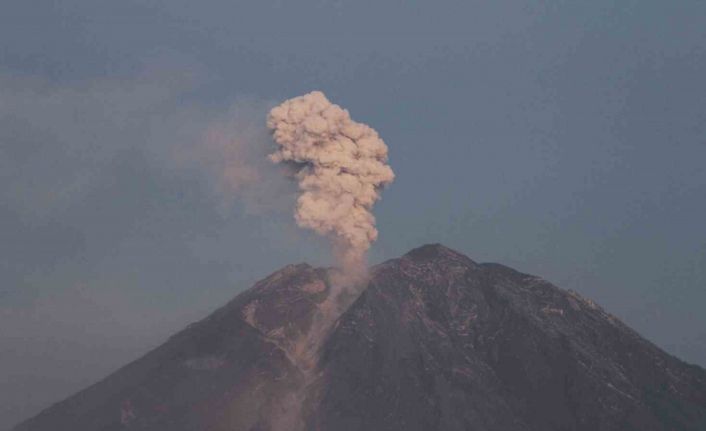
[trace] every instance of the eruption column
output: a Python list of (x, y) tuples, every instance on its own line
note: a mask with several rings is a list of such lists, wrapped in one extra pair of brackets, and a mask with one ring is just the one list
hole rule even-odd
[(295, 218), (298, 225), (312, 230), (331, 239), (336, 257), (347, 274), (365, 268), (365, 254), (377, 236), (372, 208), (380, 196), (381, 189), (394, 180), (394, 174), (387, 162), (387, 147), (375, 130), (364, 124), (353, 121), (347, 111), (329, 101), (321, 91), (314, 92), (287, 100), (270, 111), (267, 120), (267, 125), (280, 148), (268, 157), (275, 163), (289, 163), (294, 167), (301, 194), (298, 199)]

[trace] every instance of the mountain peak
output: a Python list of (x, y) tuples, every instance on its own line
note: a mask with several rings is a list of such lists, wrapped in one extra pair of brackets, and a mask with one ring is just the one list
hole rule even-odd
[(433, 243), (420, 246), (411, 250), (402, 257), (417, 261), (425, 261), (442, 259), (461, 260), (465, 261), (468, 263), (476, 264), (472, 260), (463, 254), (439, 243)]
[(370, 281), (344, 306), (340, 306), (340, 287), (330, 282), (329, 270), (303, 264), (286, 266), (248, 289), (207, 318), (186, 328), (161, 346), (98, 383), (18, 426), (15, 431), (139, 429), (145, 431), (233, 430), (268, 431), (316, 429), (322, 431), (403, 430), (408, 431), (477, 429), (491, 431), (579, 431), (633, 429), (654, 431), (706, 429), (706, 372), (668, 355), (591, 302), (542, 280), (497, 264), (477, 264), (464, 255), (440, 244), (427, 244), (371, 269)]

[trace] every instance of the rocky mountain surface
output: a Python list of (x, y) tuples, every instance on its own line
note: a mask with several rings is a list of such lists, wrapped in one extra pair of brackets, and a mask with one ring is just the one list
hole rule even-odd
[(706, 430), (706, 371), (665, 353), (591, 301), (542, 280), (498, 264), (479, 264), (441, 245), (427, 245), (371, 268), (369, 279), (341, 312), (331, 314), (331, 270), (313, 268), (305, 264), (290, 265), (262, 280), (205, 319), (191, 325), (148, 354), (97, 383), (17, 426), (15, 431), (102, 431), (123, 430), (168, 431), (283, 430), (365, 431), (494, 430), (593, 430)]

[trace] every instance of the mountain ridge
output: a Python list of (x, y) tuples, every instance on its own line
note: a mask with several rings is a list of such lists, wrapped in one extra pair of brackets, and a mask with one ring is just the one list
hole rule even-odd
[(360, 430), (368, 428), (380, 430), (481, 430), (706, 429), (706, 371), (667, 354), (588, 299), (538, 278), (499, 264), (475, 262), (463, 254), (439, 244), (427, 244), (370, 268), (370, 278), (355, 300), (311, 338), (333, 289), (330, 269), (315, 268), (305, 263), (288, 265), (255, 284), (204, 319), (188, 326), (158, 347), (99, 382), (15, 427), (16, 431), (157, 429), (184, 430)]

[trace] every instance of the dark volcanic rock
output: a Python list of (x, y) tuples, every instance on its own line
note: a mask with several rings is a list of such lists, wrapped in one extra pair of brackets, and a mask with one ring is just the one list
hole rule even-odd
[(269, 276), (202, 321), (193, 324), (169, 339), (166, 343), (87, 389), (53, 406), (15, 428), (19, 431), (50, 430), (54, 431), (143, 430), (167, 431), (224, 430), (254, 430), (267, 429), (272, 412), (283, 410), (282, 394), (287, 394), (302, 386), (302, 374), (288, 357), (287, 343), (297, 338), (308, 326), (317, 302), (325, 298), (324, 272), (304, 264), (289, 266)]
[(303, 366), (298, 349), (330, 288), (326, 271), (305, 265), (289, 266), (262, 281), (207, 318), (172, 337), (165, 344), (93, 386), (56, 405), (18, 426), (16, 431), (93, 430), (352, 430), (538, 430), (706, 430), (706, 372), (665, 353), (590, 301), (536, 278), (497, 264), (479, 264), (441, 245), (427, 245), (372, 268), (370, 282), (355, 302), (337, 320), (322, 343), (317, 367), (312, 371)]
[(309, 419), (313, 429), (348, 430), (370, 429), (385, 430), (670, 430), (675, 429), (706, 430), (706, 374), (703, 369), (686, 364), (655, 347), (598, 306), (575, 293), (563, 291), (537, 277), (523, 274), (498, 264), (478, 264), (440, 245), (417, 248), (401, 258), (376, 266), (370, 286), (340, 319), (322, 354), (321, 406)]

